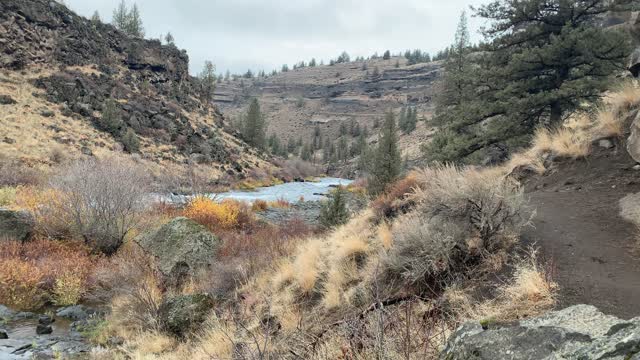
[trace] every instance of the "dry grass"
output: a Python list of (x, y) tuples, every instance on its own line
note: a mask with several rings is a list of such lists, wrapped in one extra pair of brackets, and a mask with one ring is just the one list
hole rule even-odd
[(557, 156), (573, 158), (574, 159), (586, 157), (590, 153), (591, 145), (591, 140), (588, 133), (578, 128), (563, 127), (551, 130), (544, 128), (538, 129), (535, 134), (532, 144), (532, 150), (538, 153), (550, 152)]
[(636, 82), (628, 81), (620, 85), (618, 89), (606, 97), (605, 101), (610, 104), (612, 113), (618, 116), (622, 116), (634, 108), (640, 106), (640, 88)]

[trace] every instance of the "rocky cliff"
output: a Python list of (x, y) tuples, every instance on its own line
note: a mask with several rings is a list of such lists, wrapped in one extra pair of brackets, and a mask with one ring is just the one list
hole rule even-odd
[[(51, 148), (57, 148), (68, 154), (98, 154), (119, 150), (124, 134), (132, 130), (141, 141), (140, 152), (143, 158), (151, 162), (183, 164), (189, 161), (207, 165), (214, 164), (217, 172), (235, 174), (264, 163), (260, 156), (224, 129), (222, 115), (217, 109), (202, 102), (198, 95), (198, 82), (188, 74), (188, 54), (173, 45), (162, 45), (159, 41), (131, 38), (112, 26), (80, 17), (58, 2), (43, 0), (13, 0), (0, 2), (0, 95), (4, 100), (0, 106), (0, 126), (3, 131), (0, 140), (0, 150), (7, 156), (34, 162), (49, 162)], [(108, 129), (101, 125), (106, 100), (114, 100), (118, 121)]]
[[(406, 59), (398, 57), (388, 60), (376, 59), (363, 62), (353, 62), (295, 69), (264, 78), (240, 79), (225, 81), (218, 85), (215, 101), (228, 117), (235, 119), (241, 116), (247, 109), (249, 100), (253, 97), (258, 98), (269, 124), (268, 132), (277, 135), (286, 142), (290, 138), (302, 138), (305, 142), (310, 141), (315, 127), (319, 124), (324, 138), (338, 139), (340, 125), (355, 120), (362, 127), (367, 126), (370, 131), (376, 119), (382, 119), (386, 110), (398, 110), (404, 106), (416, 107), (420, 118), (430, 117), (432, 111), (436, 83), (443, 70), (442, 62), (408, 65)], [(407, 156), (416, 157), (419, 153), (419, 144), (427, 140), (432, 130), (420, 121), (417, 131), (401, 140), (401, 147)]]

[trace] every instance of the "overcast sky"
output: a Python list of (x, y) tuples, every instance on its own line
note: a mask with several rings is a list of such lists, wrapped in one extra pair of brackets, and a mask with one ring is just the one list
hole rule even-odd
[[(174, 35), (177, 46), (186, 49), (190, 57), (190, 68), (192, 73), (200, 70), (204, 61), (208, 59), (213, 61), (220, 73), (228, 69), (233, 73), (245, 72), (249, 67), (252, 71), (279, 69), (285, 63), (291, 65), (302, 60), (308, 62), (312, 57), (326, 61), (336, 57), (344, 50), (352, 56), (366, 56), (389, 49), (394, 53), (410, 48), (419, 48), (433, 53), (449, 45), (452, 41), (460, 13), (470, 5), (487, 4), (486, 0), (211, 0), (136, 0), (141, 13), (147, 37), (157, 38), (169, 31)], [(88, 18), (97, 9), (104, 22), (110, 22), (113, 10), (121, 0), (65, 0), (69, 7)], [(470, 17), (470, 30), (475, 33), (482, 22)], [(474, 42), (480, 38), (473, 33)], [(126, 0), (131, 6), (134, 0)]]

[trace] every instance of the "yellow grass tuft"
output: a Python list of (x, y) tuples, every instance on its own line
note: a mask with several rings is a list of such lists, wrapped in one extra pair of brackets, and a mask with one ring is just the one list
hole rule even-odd
[(589, 135), (585, 131), (572, 129), (566, 127), (562, 127), (552, 130), (543, 127), (535, 132), (533, 143), (532, 150), (538, 153), (550, 152), (558, 156), (564, 156), (572, 158), (579, 158), (584, 157), (589, 154), (591, 147), (591, 143)]
[(305, 244), (301, 247), (293, 265), (295, 270), (295, 281), (301, 291), (305, 294), (310, 293), (314, 288), (320, 274), (321, 258), (323, 245), (323, 241), (319, 239), (314, 239)]
[(386, 223), (382, 223), (378, 228), (378, 237), (383, 247), (387, 250), (391, 248), (393, 244), (393, 236), (390, 228), (388, 224)]
[(640, 106), (640, 88), (637, 83), (629, 81), (622, 84), (619, 89), (608, 96), (606, 100), (610, 105), (613, 113), (617, 116), (621, 115), (636, 107)]

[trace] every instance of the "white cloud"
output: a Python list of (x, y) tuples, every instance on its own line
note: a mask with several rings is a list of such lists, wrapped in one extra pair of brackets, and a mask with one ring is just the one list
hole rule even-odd
[[(353, 56), (366, 56), (389, 49), (395, 53), (410, 48), (418, 48), (431, 52), (435, 52), (445, 47), (452, 41), (460, 12), (469, 6), (483, 4), (488, 0), (281, 0), (235, 0), (231, 1), (181, 0), (137, 0), (137, 4), (140, 9), (148, 37), (158, 37), (168, 31), (172, 32), (178, 46), (187, 50), (190, 56), (192, 72), (196, 72), (206, 59), (213, 60), (220, 72), (228, 69), (239, 74), (249, 68), (255, 70), (279, 68), (284, 63), (292, 63), (313, 58), (326, 60), (336, 57), (343, 49)], [(89, 17), (97, 9), (105, 22), (110, 21), (112, 11), (121, 0), (66, 0), (70, 7), (82, 15)], [(473, 31), (479, 27), (480, 21), (472, 18), (470, 27)]]

